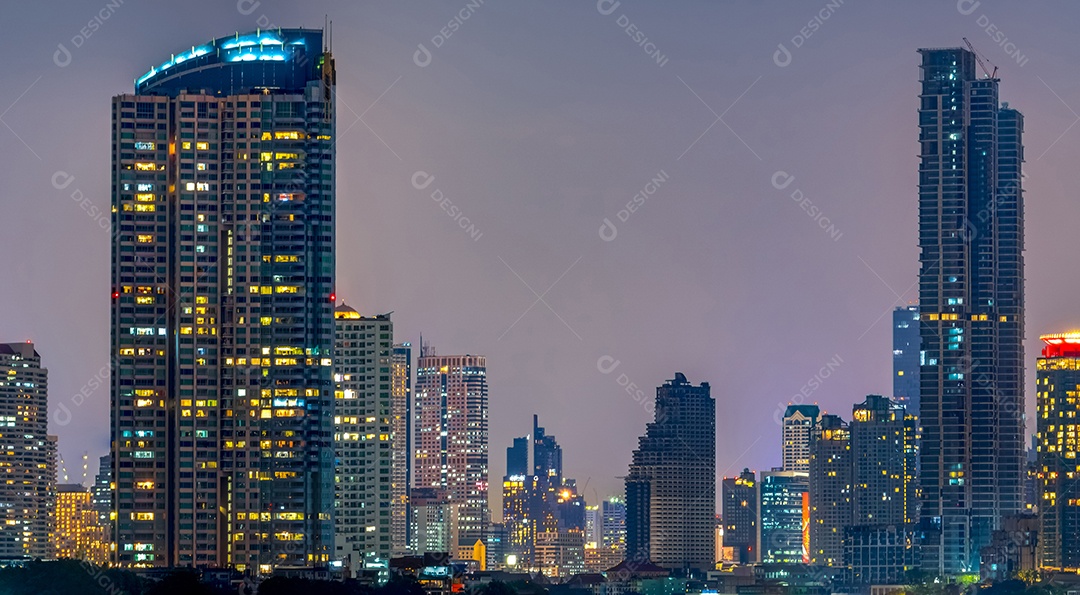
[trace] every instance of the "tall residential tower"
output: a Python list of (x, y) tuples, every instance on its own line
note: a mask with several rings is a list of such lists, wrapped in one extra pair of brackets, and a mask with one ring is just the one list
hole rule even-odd
[(111, 271), (112, 449), (116, 489), (115, 564), (126, 567), (225, 567), (268, 573), (278, 566), (324, 565), (333, 553), (334, 454), (333, 449), (334, 249), (335, 227), (334, 63), (319, 29), (268, 29), (223, 37), (183, 49), (135, 80), (135, 90), (112, 99), (112, 267)]
[(418, 359), (415, 389), (414, 485), (417, 489), (440, 491), (453, 515), (442, 516), (455, 519), (456, 526), (447, 532), (457, 537), (449, 544), (450, 554), (457, 560), (471, 559), (473, 544), (485, 538), (490, 520), (488, 501), (488, 395), (486, 357), (467, 355), (438, 356), (425, 347)]
[(362, 568), (385, 567), (393, 553), (392, 491), (393, 483), (391, 362), (393, 345), (393, 326), (389, 315), (364, 316), (349, 306), (342, 304), (335, 308), (336, 340), (334, 368), (335, 376), (334, 444), (336, 459), (335, 505), (335, 559), (344, 561), (351, 572)]
[(808, 472), (810, 459), (810, 447), (811, 441), (821, 417), (820, 408), (816, 405), (789, 405), (786, 409), (782, 421), (782, 454), (783, 470), (790, 471)]
[(50, 558), (52, 553), (50, 537), (55, 527), (56, 471), (56, 437), (48, 435), (47, 370), (41, 367), (41, 359), (33, 343), (0, 343), (0, 439), (7, 453), (0, 460), (0, 469), (5, 480), (0, 485), (0, 558)]
[(980, 75), (975, 54), (963, 48), (919, 49), (922, 61), (919, 115), (919, 244), (920, 250), (919, 295), (921, 350), (925, 353), (920, 370), (921, 467), (923, 570), (943, 576), (979, 571), (979, 550), (989, 543), (1003, 516), (1021, 511), (1024, 464), (1023, 349), (1024, 307), (1023, 276), (1022, 114), (998, 102), (999, 79)]

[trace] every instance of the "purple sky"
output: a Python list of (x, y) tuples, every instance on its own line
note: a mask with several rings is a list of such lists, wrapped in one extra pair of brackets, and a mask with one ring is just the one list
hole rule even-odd
[[(16, 4), (3, 11), (0, 102), (0, 236), (7, 269), (0, 291), (1, 341), (34, 340), (50, 371), (50, 403), (70, 407), (70, 423), (50, 425), (72, 472), (84, 450), (94, 458), (106, 451), (109, 419), (107, 382), (76, 407), (71, 400), (108, 365), (109, 235), (92, 213), (109, 209), (109, 97), (132, 89), (133, 79), (172, 54), (221, 35), (267, 25), (318, 27), (331, 14), (338, 73), (338, 296), (366, 314), (394, 311), (398, 340), (415, 340), (421, 332), (440, 353), (484, 353), (489, 362), (492, 480), (502, 477), (508, 441), (529, 431), (532, 412), (563, 445), (565, 466), (590, 500), (620, 493), (629, 457), (650, 415), (619, 383), (621, 373), (651, 400), (656, 386), (680, 370), (693, 382), (710, 381), (717, 404), (717, 469), (721, 475), (778, 465), (780, 438), (773, 414), (825, 365), (838, 359), (843, 362), (809, 399), (845, 416), (865, 394), (891, 392), (890, 309), (915, 298), (918, 47), (958, 46), (965, 35), (1000, 69), (1001, 97), (1026, 115), (1028, 370), (1033, 368), (1040, 333), (1080, 327), (1080, 278), (1066, 248), (1080, 221), (1074, 185), (1080, 146), (1080, 52), (1073, 29), (1080, 10), (1074, 3), (915, 2), (765, 3), (606, 1), (487, 2), (294, 2), (203, 0), (179, 3), (66, 1)], [(666, 179), (623, 223), (618, 212), (655, 177)], [(448, 212), (451, 204), (473, 224), (475, 241)], [(617, 225), (617, 237), (606, 242), (599, 232), (605, 217)], [(608, 375), (597, 369), (603, 355), (620, 362)], [(430, 64), (417, 66), (418, 43), (430, 50)], [(790, 50), (790, 64), (777, 66), (778, 43)]]

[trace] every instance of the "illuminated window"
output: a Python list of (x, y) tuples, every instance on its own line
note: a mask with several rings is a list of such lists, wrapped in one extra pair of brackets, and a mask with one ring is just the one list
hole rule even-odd
[(135, 150), (155, 150), (156, 146), (154, 142), (142, 141), (138, 141), (140, 142), (135, 142)]
[(131, 520), (142, 521), (150, 521), (154, 520), (154, 512), (132, 512), (130, 515)]
[(196, 149), (199, 150), (208, 150), (209, 148), (208, 142), (197, 142), (196, 145)]
[(141, 202), (153, 202), (155, 199), (155, 195), (152, 193), (140, 193), (135, 195), (135, 200)]

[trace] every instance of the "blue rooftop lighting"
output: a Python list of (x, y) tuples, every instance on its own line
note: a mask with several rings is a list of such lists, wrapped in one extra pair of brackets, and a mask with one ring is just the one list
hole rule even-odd
[(218, 93), (244, 92), (256, 88), (301, 89), (310, 81), (318, 78), (316, 65), (322, 50), (323, 31), (316, 29), (278, 29), (270, 31), (260, 30), (218, 38), (180, 53), (157, 65), (135, 80), (136, 93), (163, 93), (171, 95), (190, 90)]

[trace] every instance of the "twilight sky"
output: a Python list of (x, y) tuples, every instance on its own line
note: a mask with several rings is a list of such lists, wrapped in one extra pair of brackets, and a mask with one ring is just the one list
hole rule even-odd
[[(1028, 411), (1033, 414), (1033, 370), (1039, 334), (1080, 327), (1080, 279), (1066, 249), (1080, 221), (1074, 187), (1080, 140), (1080, 50), (1074, 32), (1080, 9), (1075, 3), (933, 2), (648, 2), (644, 0), (380, 2), (212, 0), (61, 0), (8, 6), (0, 25), (4, 61), (0, 62), (0, 245), (6, 257), (6, 282), (0, 285), (0, 341), (34, 340), (50, 372), (51, 430), (73, 473), (84, 450), (91, 454), (91, 474), (108, 445), (109, 230), (109, 97), (132, 90), (133, 79), (173, 54), (219, 36), (263, 26), (320, 26), (331, 15), (338, 75), (338, 296), (367, 315), (392, 311), (398, 339), (415, 341), (420, 333), (442, 354), (469, 352), (489, 356), (492, 483), (502, 477), (509, 440), (529, 432), (532, 412), (563, 445), (566, 475), (577, 478), (588, 500), (620, 493), (632, 449), (650, 416), (640, 399), (679, 370), (695, 383), (708, 380), (717, 403), (717, 472), (724, 475), (779, 465), (780, 437), (774, 414), (831, 361), (835, 369), (807, 399), (846, 417), (865, 394), (891, 392), (890, 310), (915, 298), (918, 48), (961, 46), (964, 35), (1000, 69), (1001, 98), (1025, 113)], [(646, 199), (619, 215), (640, 191)]]

